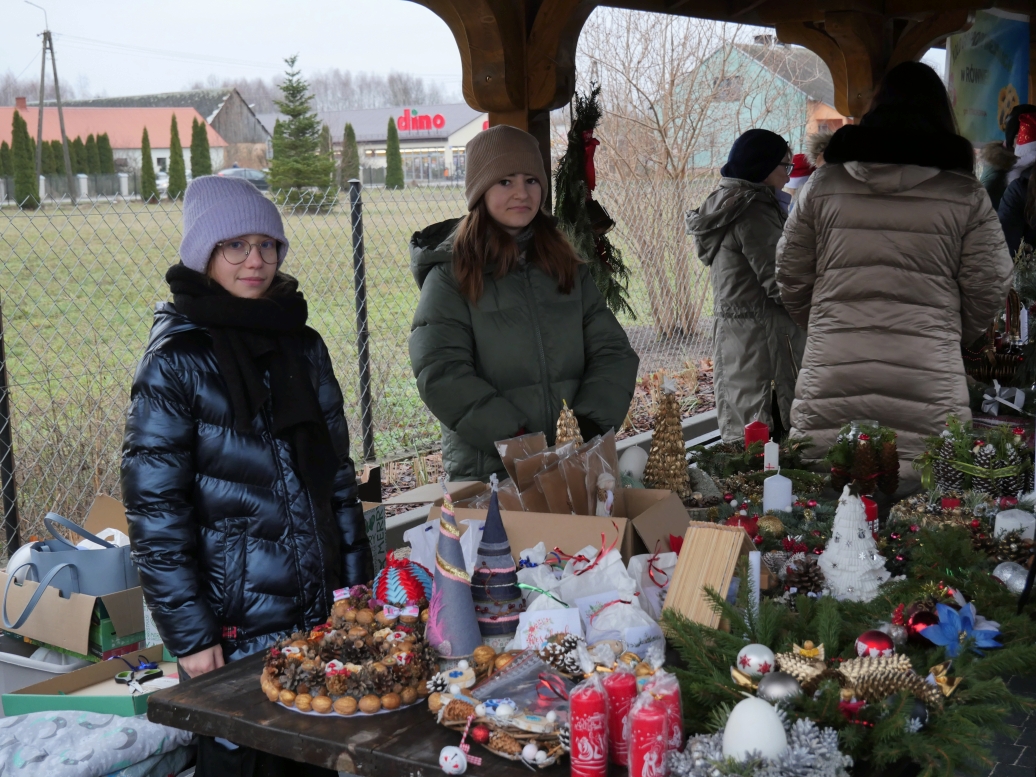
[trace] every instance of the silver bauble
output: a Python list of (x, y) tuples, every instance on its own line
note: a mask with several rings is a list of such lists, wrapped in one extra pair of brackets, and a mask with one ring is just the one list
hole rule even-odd
[(992, 572), (992, 576), (1004, 584), (1007, 589), (1016, 595), (1020, 595), (1024, 588), (1028, 574), (1028, 570), (1020, 564), (1013, 562), (1005, 562), (998, 565)]
[(891, 637), (895, 646), (901, 646), (905, 644), (907, 639), (908, 633), (906, 627), (901, 625), (889, 623), (883, 623), (876, 629)]
[(765, 674), (759, 681), (757, 689), (757, 696), (771, 703), (787, 702), (803, 693), (798, 681), (790, 674), (778, 671)]

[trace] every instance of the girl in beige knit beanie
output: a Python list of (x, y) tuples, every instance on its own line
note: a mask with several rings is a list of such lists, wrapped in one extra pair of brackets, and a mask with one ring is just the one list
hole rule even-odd
[(443, 425), (443, 461), (451, 479), (488, 479), (491, 474), (507, 477), (494, 443), (528, 432), (544, 432), (550, 445), (554, 442), (557, 418), (565, 402), (575, 413), (585, 440), (621, 424), (627, 414), (635, 383), (638, 361), (625, 333), (605, 303), (587, 267), (547, 212), (547, 179), (539, 144), (531, 135), (513, 127), (499, 126), (481, 132), (467, 144), (466, 197), (468, 212), (464, 217), (433, 225), (412, 236), (411, 269), (422, 292), (408, 346), (421, 398)]

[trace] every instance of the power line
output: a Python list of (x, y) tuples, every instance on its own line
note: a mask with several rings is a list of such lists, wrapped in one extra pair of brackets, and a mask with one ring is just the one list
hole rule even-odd
[(60, 37), (66, 47), (85, 50), (144, 55), (151, 58), (191, 62), (198, 64), (212, 64), (269, 69), (280, 69), (281, 65), (264, 62), (213, 56), (187, 52), (157, 49), (89, 38), (61, 33), (55, 33), (55, 36)]

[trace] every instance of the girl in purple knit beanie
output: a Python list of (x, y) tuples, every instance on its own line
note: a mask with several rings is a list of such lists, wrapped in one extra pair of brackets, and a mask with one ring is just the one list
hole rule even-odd
[[(132, 548), (145, 599), (166, 647), (177, 657), (184, 677), (193, 677), (265, 648), (280, 637), (327, 621), (335, 589), (369, 582), (372, 576), (370, 547), (358, 498), (342, 396), (324, 340), (307, 325), (307, 303), (295, 279), (279, 271), (289, 246), (277, 206), (246, 181), (208, 175), (194, 180), (185, 192), (180, 260), (166, 275), (174, 301), (157, 306), (149, 343), (134, 380), (124, 438), (121, 482)], [(331, 775), (329, 771), (297, 764), (272, 764), (277, 759), (224, 741), (200, 737), (196, 775), (270, 773)]]

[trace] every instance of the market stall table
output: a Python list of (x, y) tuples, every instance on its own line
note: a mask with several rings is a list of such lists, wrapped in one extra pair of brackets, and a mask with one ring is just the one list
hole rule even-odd
[[(397, 712), (367, 716), (360, 714), (349, 718), (300, 714), (268, 701), (258, 685), (264, 658), (259, 653), (202, 676), (184, 681), (175, 687), (154, 693), (149, 700), (147, 716), (152, 721), (203, 735), (222, 737), (238, 744), (295, 760), (368, 777), (410, 777), (424, 769), (426, 774), (439, 773), (439, 751), (445, 746), (459, 744), (459, 734), (437, 725), (423, 702)], [(520, 763), (506, 761), (473, 744), (471, 754), (483, 758), (482, 765), (469, 769), (480, 777), (528, 777), (530, 769)], [(568, 761), (538, 772), (546, 777), (568, 775)]]

